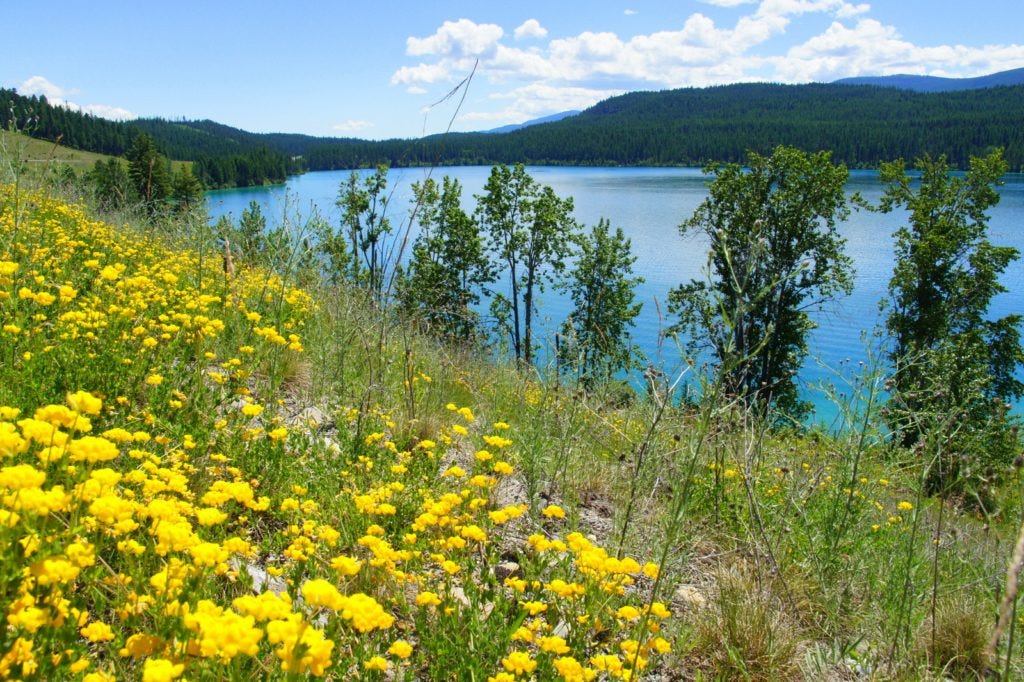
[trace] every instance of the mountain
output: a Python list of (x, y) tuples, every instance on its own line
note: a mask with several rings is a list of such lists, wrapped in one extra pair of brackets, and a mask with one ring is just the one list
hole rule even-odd
[[(266, 137), (210, 121), (171, 121), (153, 118), (124, 121), (112, 121), (60, 106), (54, 106), (43, 96), (26, 97), (14, 91), (0, 88), (0, 127), (23, 127), (33, 138), (61, 143), (74, 150), (123, 157), (141, 132), (150, 135), (161, 154), (178, 162), (192, 162), (192, 171), (208, 189), (283, 182), (289, 175), (304, 170), (294, 157), (279, 149)], [(336, 139), (331, 142), (336, 145), (344, 141)], [(307, 142), (303, 148), (311, 147), (312, 142)]]
[[(711, 162), (743, 162), (749, 149), (766, 155), (781, 143), (809, 150), (831, 150), (834, 159), (851, 167), (874, 168), (885, 160), (945, 155), (953, 166), (966, 168), (972, 155), (982, 155), (993, 147), (1002, 147), (1012, 170), (1024, 169), (1024, 126), (1020, 126), (1020, 112), (1024, 110), (1024, 85), (927, 92), (880, 85), (822, 84), (789, 85), (750, 83), (711, 87), (630, 93), (606, 99), (579, 113), (565, 112), (544, 123), (542, 118), (506, 132), (449, 133), (421, 138), (374, 141), (283, 133), (253, 133), (212, 121), (145, 119), (117, 123), (50, 105), (43, 97), (24, 97), (0, 88), (0, 125), (7, 126), (12, 114), (15, 121), (34, 119), (33, 137), (61, 142), (75, 149), (122, 156), (140, 132), (151, 134), (161, 152), (172, 159), (194, 161), (194, 171), (209, 188), (278, 182), (301, 170), (332, 170), (375, 166), (478, 165), (519, 162), (540, 165), (660, 165), (701, 166)], [(1024, 76), (1022, 69), (977, 79), (946, 79), (959, 82), (994, 83)]]
[(951, 78), (903, 74), (898, 75), (871, 77), (855, 77), (836, 80), (834, 84), (853, 85), (870, 85), (910, 90), (920, 92), (947, 92), (995, 87), (1024, 85), (1024, 67), (971, 78)]
[(490, 133), (504, 133), (516, 131), (534, 125), (555, 122), (579, 114), (581, 110), (571, 110), (529, 120), (519, 124), (512, 124), (488, 130), (483, 132)]
[(781, 143), (809, 150), (831, 150), (835, 160), (857, 168), (876, 168), (882, 162), (901, 157), (912, 162), (916, 157), (946, 155), (951, 164), (964, 169), (973, 155), (982, 155), (993, 147), (1003, 147), (1010, 166), (1015, 170), (1024, 167), (1024, 126), (1020, 126), (1020, 112), (1024, 110), (1024, 85), (929, 94), (880, 86), (823, 84), (786, 85), (752, 83), (710, 87), (629, 93), (604, 100), (574, 116), (505, 133), (453, 133), (416, 139), (325, 145), (307, 151), (303, 156), (309, 170), (341, 169), (383, 163), (391, 165), (476, 165), (519, 162), (541, 165), (674, 165), (701, 166), (710, 162), (743, 162), (749, 149), (766, 155)]

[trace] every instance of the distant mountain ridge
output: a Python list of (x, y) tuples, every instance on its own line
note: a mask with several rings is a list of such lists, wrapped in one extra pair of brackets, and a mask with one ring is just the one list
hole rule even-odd
[(571, 110), (529, 120), (518, 124), (511, 124), (481, 132), (490, 133), (506, 133), (511, 132), (535, 125), (554, 122), (579, 114), (581, 110)]
[(983, 76), (967, 78), (956, 78), (903, 74), (884, 76), (872, 76), (844, 78), (832, 82), (836, 84), (849, 85), (868, 85), (909, 90), (920, 92), (948, 92), (1004, 86), (1024, 85), (1024, 67), (999, 72)]

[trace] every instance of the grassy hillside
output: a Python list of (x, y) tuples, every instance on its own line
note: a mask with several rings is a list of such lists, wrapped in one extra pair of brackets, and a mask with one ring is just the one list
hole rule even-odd
[(190, 223), (113, 227), (38, 187), (29, 191), (2, 186), (0, 197), (0, 535), (8, 553), (0, 571), (0, 603), (9, 624), (0, 635), (0, 676), (60, 679), (439, 679), (514, 680), (705, 679), (973, 679), (989, 672), (1024, 673), (1018, 642), (987, 653), (1021, 514), (1017, 476), (997, 492), (1002, 508), (988, 517), (923, 495), (921, 462), (886, 441), (876, 414), (858, 414), (852, 394), (879, 390), (881, 375), (851, 377), (839, 402), (852, 426), (842, 433), (770, 432), (707, 387), (702, 402), (683, 408), (666, 399), (678, 368), (652, 379), (649, 395), (624, 401), (621, 395), (583, 394), (429, 340), (352, 289), (326, 287), (311, 272), (274, 271), (224, 258), (209, 234)]
[[(19, 132), (0, 130), (0, 155), (7, 159), (17, 155), (31, 167), (44, 167), (53, 168), (64, 165), (79, 173), (91, 169), (97, 161), (105, 161), (114, 157), (108, 155), (72, 149), (49, 141), (33, 138)], [(171, 161), (172, 172), (183, 166), (191, 165), (191, 161)]]
[(92, 167), (96, 161), (105, 160), (113, 157), (102, 154), (77, 150), (62, 146), (49, 141), (32, 138), (22, 133), (4, 130), (0, 130), (0, 149), (8, 149), (7, 156), (19, 149), (22, 156), (30, 165), (67, 164), (78, 172)]

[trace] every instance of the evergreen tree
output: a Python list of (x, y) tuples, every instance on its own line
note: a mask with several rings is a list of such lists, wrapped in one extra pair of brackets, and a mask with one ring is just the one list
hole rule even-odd
[(636, 260), (631, 251), (631, 243), (619, 227), (612, 234), (608, 221), (602, 219), (589, 234), (582, 237), (575, 265), (570, 276), (569, 291), (575, 308), (563, 325), (564, 340), (559, 350), (561, 363), (575, 372), (578, 382), (587, 389), (614, 377), (615, 372), (632, 367), (637, 360), (631, 342), (629, 330), (643, 305), (634, 302), (634, 289), (644, 279), (633, 275), (632, 267)]
[(144, 132), (135, 137), (132, 146), (126, 154), (129, 164), (129, 174), (136, 192), (150, 214), (155, 213), (169, 197), (171, 184), (170, 178), (169, 163), (158, 151), (152, 138)]
[(171, 183), (171, 196), (177, 212), (185, 212), (203, 204), (203, 188), (202, 184), (192, 171), (190, 165), (184, 163), (173, 175)]
[(471, 340), (478, 331), (478, 315), (471, 307), (479, 302), (483, 287), (493, 279), (478, 224), (461, 208), (461, 184), (446, 175), (440, 188), (433, 179), (413, 184), (414, 199), (421, 231), (412, 248), (412, 257), (403, 285), (401, 296), (403, 306), (425, 321), (438, 334), (454, 339)]
[(718, 362), (724, 392), (765, 415), (774, 407), (779, 415), (799, 420), (809, 408), (798, 400), (794, 378), (807, 353), (807, 333), (814, 327), (808, 312), (852, 288), (852, 266), (835, 226), (849, 211), (843, 189), (847, 176), (846, 167), (833, 165), (828, 152), (812, 154), (780, 145), (769, 158), (750, 151), (746, 169), (738, 164), (706, 167), (706, 172), (715, 174), (709, 196), (680, 228), (684, 235), (699, 231), (710, 240), (710, 282), (695, 281), (669, 292), (670, 309), (680, 314), (680, 327), (689, 331), (693, 345), (706, 338)]
[(238, 245), (244, 258), (254, 263), (265, 250), (268, 236), (267, 221), (258, 202), (252, 200), (240, 216), (237, 232)]
[(1024, 359), (1020, 335), (1021, 316), (1015, 313), (993, 321), (987, 313), (993, 297), (1007, 290), (998, 279), (1019, 253), (1014, 247), (995, 246), (987, 239), (987, 210), (1000, 200), (995, 188), (1008, 168), (1000, 150), (982, 158), (974, 157), (965, 176), (950, 175), (946, 158), (918, 160), (919, 177), (910, 177), (902, 160), (882, 165), (880, 176), (886, 187), (880, 208), (886, 212), (905, 207), (909, 223), (899, 228), (894, 235), (896, 264), (889, 288), (890, 296), (886, 326), (893, 342), (890, 353), (894, 371), (889, 409), (890, 422), (907, 446), (921, 442), (931, 463), (928, 479), (931, 492), (957, 491), (977, 495), (979, 503), (986, 504), (985, 489), (998, 470), (1010, 463), (1018, 446), (1006, 416), (1004, 401), (1024, 395), (1024, 385), (1015, 376)]
[(509, 297), (497, 293), (492, 300), (492, 311), (501, 327), (509, 334), (515, 358), (527, 364), (532, 364), (535, 347), (533, 338), (536, 295), (543, 292), (546, 283), (555, 283), (565, 267), (577, 229), (571, 214), (573, 203), (571, 198), (559, 199), (550, 187), (542, 187), (527, 174), (522, 163), (511, 168), (505, 165), (494, 166), (484, 189), (486, 194), (478, 196), (476, 215), (488, 238), (488, 248), (497, 260), (505, 266), (509, 287)]
[(92, 169), (87, 175), (87, 179), (91, 184), (96, 197), (103, 209), (108, 210), (118, 210), (126, 207), (137, 201), (135, 190), (132, 180), (120, 159), (110, 158), (105, 161), (97, 160)]

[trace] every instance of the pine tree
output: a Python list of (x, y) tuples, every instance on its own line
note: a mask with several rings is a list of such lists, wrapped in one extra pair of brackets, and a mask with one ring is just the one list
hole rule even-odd
[(238, 245), (244, 258), (254, 263), (265, 250), (268, 236), (267, 227), (267, 221), (258, 202), (253, 199), (242, 213), (239, 222), (237, 232)]
[(87, 175), (100, 206), (106, 210), (119, 210), (132, 204), (137, 200), (132, 180), (120, 159), (110, 158), (105, 161), (101, 160), (96, 161), (93, 168)]
[(186, 212), (202, 205), (203, 199), (203, 185), (193, 173), (189, 164), (183, 164), (173, 175), (171, 183), (171, 193), (169, 197), (173, 200), (176, 212)]
[(129, 164), (129, 174), (137, 194), (151, 215), (159, 210), (170, 195), (170, 179), (169, 162), (158, 151), (153, 140), (148, 134), (140, 133), (135, 139), (132, 146), (126, 154)]

